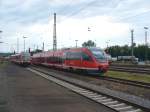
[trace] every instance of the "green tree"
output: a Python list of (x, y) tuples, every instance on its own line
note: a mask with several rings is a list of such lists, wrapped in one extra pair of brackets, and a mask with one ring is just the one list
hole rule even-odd
[(135, 56), (139, 58), (141, 60), (145, 60), (147, 58), (149, 61), (150, 59), (150, 48), (148, 48), (148, 46), (143, 45), (139, 45), (139, 46), (135, 48)]
[[(131, 56), (131, 47), (127, 45), (121, 46), (115, 45), (117, 46), (112, 46), (106, 49), (106, 50), (112, 57), (123, 56)], [(140, 59), (138, 60), (143, 60), (147, 59), (150, 60), (150, 48), (149, 47), (144, 45), (140, 45), (136, 46), (134, 44), (134, 56), (138, 58)]]
[(96, 47), (96, 43), (91, 40), (87, 40), (89, 41), (83, 43), (82, 46), (83, 47)]

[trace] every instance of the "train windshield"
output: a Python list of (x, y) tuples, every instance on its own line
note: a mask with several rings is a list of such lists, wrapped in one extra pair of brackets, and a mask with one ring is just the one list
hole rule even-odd
[(23, 53), (22, 56), (24, 61), (26, 61), (30, 60), (30, 53)]
[(107, 59), (105, 52), (103, 50), (96, 48), (90, 48), (90, 50), (96, 59), (100, 61), (106, 61)]

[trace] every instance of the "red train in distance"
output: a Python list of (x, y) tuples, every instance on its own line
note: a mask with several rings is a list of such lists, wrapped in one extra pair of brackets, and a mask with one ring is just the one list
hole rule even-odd
[(17, 64), (21, 65), (26, 66), (30, 65), (31, 61), (30, 63), (31, 59), (30, 53), (26, 52), (24, 53), (23, 51), (22, 53), (16, 54), (10, 56), (10, 61)]
[(85, 71), (90, 74), (96, 74), (105, 73), (108, 69), (109, 65), (108, 62), (107, 57), (104, 51), (98, 48), (70, 48), (61, 50), (54, 51), (50, 51), (34, 54), (31, 58), (31, 64), (42, 65), (52, 67), (60, 68), (64, 69), (77, 70)]

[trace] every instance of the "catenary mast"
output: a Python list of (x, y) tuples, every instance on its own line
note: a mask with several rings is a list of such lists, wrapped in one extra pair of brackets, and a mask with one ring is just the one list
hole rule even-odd
[(53, 34), (53, 51), (57, 50), (57, 46), (56, 33), (56, 13), (54, 13), (54, 21)]

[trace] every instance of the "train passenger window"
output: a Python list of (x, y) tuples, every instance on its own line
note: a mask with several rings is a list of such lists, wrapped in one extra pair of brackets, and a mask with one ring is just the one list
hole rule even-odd
[(78, 60), (82, 59), (81, 58), (81, 53), (79, 52), (73, 52), (75, 53), (71, 53), (71, 59)]
[(67, 58), (65, 59), (70, 60), (80, 60), (81, 58), (81, 52), (68, 52), (67, 54)]
[(90, 56), (85, 53), (82, 53), (82, 59), (86, 61), (91, 61), (92, 60)]

